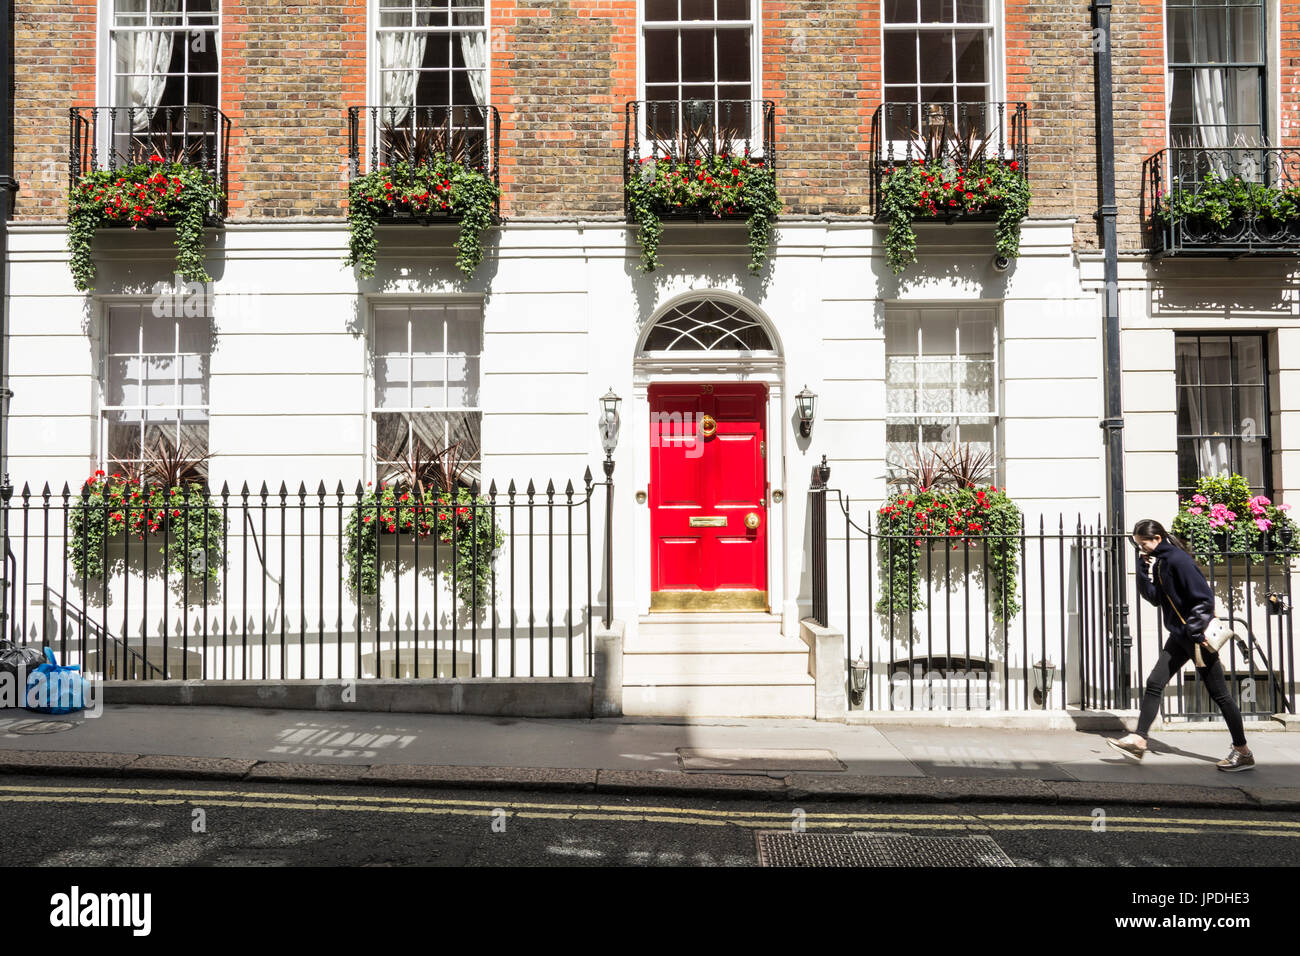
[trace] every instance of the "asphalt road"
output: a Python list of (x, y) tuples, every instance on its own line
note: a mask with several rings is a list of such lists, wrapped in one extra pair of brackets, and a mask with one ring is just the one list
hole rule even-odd
[(430, 865), (471, 866), (756, 866), (759, 862), (756, 833), (877, 834), (991, 838), (1014, 865), (1023, 867), (1160, 866), (1294, 866), (1300, 858), (1300, 815), (1267, 811), (1160, 808), (1148, 806), (1079, 806), (877, 803), (853, 801), (795, 803), (656, 796), (360, 787), (336, 784), (263, 784), (8, 776), (0, 779), (0, 864), (24, 866), (407, 866)]

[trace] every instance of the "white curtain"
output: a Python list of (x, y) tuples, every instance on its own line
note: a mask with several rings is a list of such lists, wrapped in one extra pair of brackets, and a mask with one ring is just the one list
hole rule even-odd
[(414, 103), (414, 97), (419, 75), (418, 70), (423, 61), (427, 36), (424, 32), (410, 31), (380, 33), (379, 37), (382, 96), (382, 104), (385, 108), (380, 117), (381, 123), (399, 124), (404, 121)]
[[(118, 33), (118, 43), (128, 47), (119, 53), (119, 61), (127, 72), (132, 75), (123, 78), (126, 82), (126, 105), (131, 107), (132, 127), (134, 132), (142, 132), (149, 129), (167, 81), (166, 71), (171, 62), (175, 32), (167, 30), (147, 30)], [(157, 13), (175, 12), (179, 10), (181, 0), (154, 0), (152, 9)]]
[[(487, 44), (484, 32), (477, 30), (468, 30), (458, 35), (461, 50), (467, 69), (467, 76), (476, 104), (481, 106), (487, 104), (487, 80), (486, 76), (487, 54)], [(459, 23), (469, 21), (470, 17), (464, 14), (458, 14), (453, 16), (453, 21)], [(481, 22), (480, 15), (475, 14), (472, 19)]]

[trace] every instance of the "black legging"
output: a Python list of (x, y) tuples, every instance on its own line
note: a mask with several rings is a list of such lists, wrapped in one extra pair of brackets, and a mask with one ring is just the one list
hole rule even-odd
[[(1189, 639), (1177, 636), (1170, 636), (1146, 682), (1136, 734), (1145, 738), (1159, 711), (1165, 687), (1192, 657), (1192, 646)], [(1196, 670), (1222, 714), (1229, 728), (1234, 746), (1246, 746), (1242, 717), (1236, 703), (1229, 693), (1218, 655), (1203, 647), (1202, 656), (1207, 666)]]

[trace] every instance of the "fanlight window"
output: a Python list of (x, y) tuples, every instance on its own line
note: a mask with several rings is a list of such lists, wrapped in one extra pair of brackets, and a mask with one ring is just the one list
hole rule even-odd
[(657, 321), (645, 340), (644, 351), (651, 352), (684, 351), (725, 351), (770, 352), (775, 350), (770, 338), (760, 322), (737, 305), (710, 299), (702, 299), (682, 304), (670, 310)]

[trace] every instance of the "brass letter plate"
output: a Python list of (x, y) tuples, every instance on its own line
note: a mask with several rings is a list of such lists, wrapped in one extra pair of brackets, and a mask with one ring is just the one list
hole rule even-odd
[(701, 517), (690, 517), (688, 523), (690, 527), (726, 527), (728, 518), (725, 516), (703, 516)]

